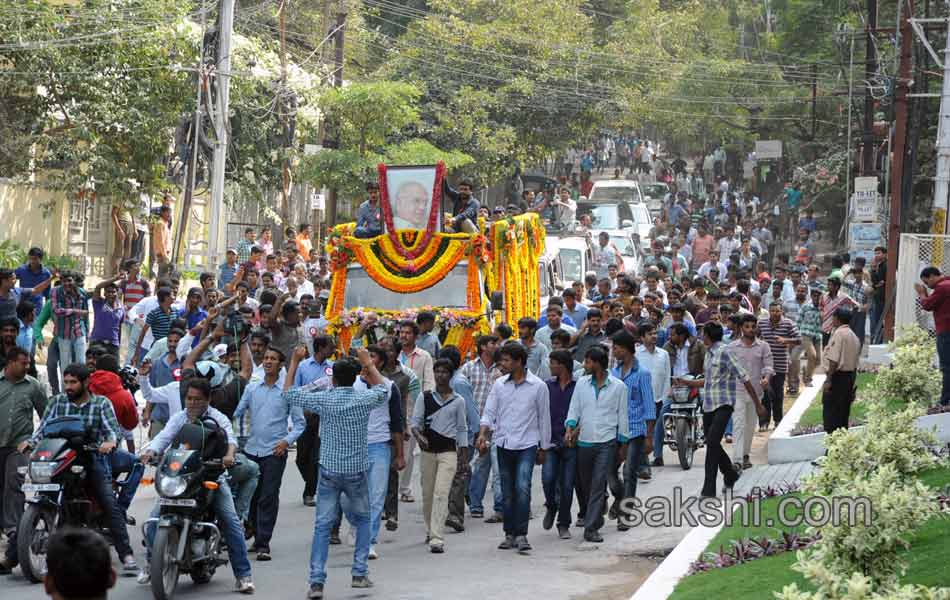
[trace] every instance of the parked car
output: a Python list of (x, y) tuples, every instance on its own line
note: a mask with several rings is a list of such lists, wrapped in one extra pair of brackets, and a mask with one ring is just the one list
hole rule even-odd
[(612, 180), (599, 180), (594, 182), (588, 201), (594, 203), (608, 203), (617, 202), (642, 203), (644, 199), (638, 182), (633, 180), (619, 179)]
[(641, 190), (645, 198), (645, 203), (651, 215), (656, 216), (662, 212), (664, 199), (669, 192), (669, 187), (666, 183), (660, 182), (654, 183), (645, 183), (641, 186)]

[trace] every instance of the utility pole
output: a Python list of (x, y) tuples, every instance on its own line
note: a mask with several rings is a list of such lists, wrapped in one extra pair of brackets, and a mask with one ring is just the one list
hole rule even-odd
[(867, 23), (866, 42), (865, 75), (866, 80), (864, 118), (864, 128), (862, 142), (862, 153), (861, 172), (862, 176), (870, 176), (875, 174), (873, 125), (874, 121), (874, 101), (871, 91), (870, 81), (874, 78), (877, 73), (878, 67), (875, 49), (875, 40), (877, 25), (877, 0), (867, 0), (868, 19)]
[(215, 72), (216, 80), (216, 94), (214, 127), (216, 136), (211, 183), (211, 191), (209, 233), (206, 268), (213, 271), (217, 265), (219, 254), (219, 239), (224, 201), (224, 189), (228, 139), (229, 84), (231, 73), (231, 37), (233, 28), (234, 10), (235, 4), (234, 0), (220, 0), (218, 53)]
[(934, 211), (934, 233), (945, 234), (950, 230), (950, 222), (948, 222), (948, 197), (950, 193), (950, 26), (948, 26), (947, 36), (944, 54), (942, 62), (944, 76), (942, 86), (938, 127), (937, 146), (937, 164), (935, 178)]
[[(342, 87), (343, 83), (344, 49), (344, 30), (346, 13), (342, 11), (343, 5), (342, 0), (340, 3), (340, 9), (336, 16), (334, 75), (334, 87)], [(337, 216), (338, 192), (336, 188), (330, 188), (326, 204), (327, 210), (327, 226), (336, 226)], [(338, 148), (340, 140), (339, 131), (334, 130), (333, 135), (335, 142), (332, 146)], [(325, 142), (324, 147), (328, 146)]]
[[(290, 125), (291, 109), (289, 96), (290, 92), (287, 88), (286, 30), (286, 0), (281, 0), (278, 9), (279, 20), (280, 62), (280, 71), (281, 75), (279, 84), (277, 104), (278, 108), (278, 120), (281, 125), (284, 149), (289, 148), (292, 144), (292, 129)], [(285, 157), (282, 162), (281, 173), (281, 185), (280, 192), (281, 196), (280, 215), (284, 222), (284, 226), (291, 225), (290, 220), (289, 196), (291, 184), (291, 177), (289, 160)]]
[[(171, 265), (178, 265), (183, 238), (189, 221), (188, 216), (190, 214), (196, 180), (197, 159), (201, 136), (200, 132), (203, 118), (203, 89), (206, 81), (205, 76), (205, 37), (207, 30), (207, 12), (203, 6), (201, 10), (202, 30), (202, 45), (199, 54), (199, 61), (196, 72), (197, 84), (197, 93), (195, 110), (192, 121), (191, 152), (185, 178), (185, 186), (180, 214), (175, 231), (173, 242)], [(150, 265), (150, 270), (155, 266)]]
[(811, 132), (811, 137), (813, 142), (815, 141), (817, 128), (817, 63), (812, 64), (811, 108), (811, 117), (812, 121)]
[[(893, 166), (891, 171), (889, 223), (887, 234), (887, 258), (886, 289), (891, 296), (896, 292), (896, 271), (899, 254), (899, 246), (901, 229), (902, 183), (904, 164), (908, 107), (908, 90), (910, 83), (913, 34), (910, 20), (914, 15), (913, 0), (906, 0), (907, 7), (903, 11), (898, 3), (901, 14), (899, 31), (900, 41), (899, 72), (895, 88), (895, 122), (893, 150)], [(884, 338), (891, 341), (894, 337), (894, 302), (884, 316)]]

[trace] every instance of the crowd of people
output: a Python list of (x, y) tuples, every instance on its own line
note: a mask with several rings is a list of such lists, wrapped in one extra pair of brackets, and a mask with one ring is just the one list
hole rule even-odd
[[(148, 562), (140, 569), (128, 540), (129, 506), (147, 463), (169, 448), (184, 423), (208, 417), (226, 431), (230, 446), (223, 459), (229, 474), (216, 493), (215, 507), (239, 592), (253, 593), (250, 557), (266, 562), (282, 552), (277, 531), (281, 485), (291, 452), (304, 483), (302, 503), (317, 508), (307, 597), (322, 598), (329, 545), (338, 544), (344, 516), (354, 534), (352, 587), (371, 587), (367, 561), (379, 558), (379, 536), (399, 530), (400, 505), (415, 502), (412, 471), (419, 470), (427, 545), (433, 554), (447, 552), (446, 528), (462, 533), (467, 517), (503, 526), (499, 549), (528, 554), (533, 466), (540, 465), (545, 508), (541, 526), (568, 540), (577, 528), (586, 542), (599, 543), (608, 518), (624, 531), (620, 504), (664, 466), (665, 418), (676, 394), (698, 398), (706, 446), (702, 498), (717, 498), (719, 473), (727, 489), (753, 464), (752, 437), (782, 421), (786, 398), (810, 383), (820, 363), (826, 374), (824, 429), (846, 428), (868, 313), (874, 335), (883, 308), (886, 249), (876, 248), (871, 266), (861, 256), (835, 255), (826, 269), (814, 252), (815, 216), (807, 210), (798, 215), (801, 237), (791, 253), (778, 251), (767, 205), (742, 201), (726, 177), (719, 176), (704, 198), (672, 184), (638, 272), (627, 272), (621, 254), (604, 234), (594, 239), (594, 270), (550, 299), (538, 317), (496, 323), (493, 333), (477, 337), (473, 357), (443, 343), (435, 313), (425, 311), (385, 332), (372, 312), (365, 315), (349, 349), (339, 349), (323, 313), (331, 281), (327, 258), (313, 245), (310, 225), (284, 231), (284, 248), (275, 247), (270, 228), (249, 229), (216, 272), (201, 273), (198, 284), (181, 294), (181, 277), (165, 263), (155, 280), (143, 277), (139, 260), (122, 255), (118, 273), (87, 290), (82, 273), (52, 271), (43, 265), (43, 249), (31, 248), (28, 262), (16, 270), (0, 269), (0, 416), (0, 473), (4, 495), (2, 525), (9, 542), (0, 572), (9, 573), (17, 564), (15, 528), (23, 507), (21, 467), (44, 433), (44, 423), (59, 415), (81, 415), (95, 433), (99, 451), (93, 476), (123, 570), (149, 583)], [(458, 229), (480, 211), (491, 219), (525, 207), (480, 208), (467, 181), (457, 194), (450, 226)], [(379, 233), (378, 188), (369, 184), (357, 227), (360, 236)], [(51, 396), (35, 379), (37, 351), (44, 347)], [(146, 428), (149, 442), (137, 449), (133, 430)], [(586, 178), (599, 167), (586, 156), (579, 166)], [(113, 493), (111, 481), (125, 473), (120, 494)], [(145, 407), (140, 414), (134, 395), (139, 387)], [(484, 507), (489, 483), (493, 490), (492, 507)], [(52, 340), (47, 342), (45, 327), (52, 320)]]

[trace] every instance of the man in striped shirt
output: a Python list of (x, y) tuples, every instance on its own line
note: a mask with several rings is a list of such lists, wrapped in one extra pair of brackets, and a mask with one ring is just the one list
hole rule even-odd
[[(483, 335), (476, 338), (477, 357), (461, 366), (461, 372), (472, 385), (474, 401), (478, 406), (480, 416), (483, 410), (493, 384), (502, 374), (495, 362), (499, 341), (496, 335)], [(469, 487), (470, 517), (475, 518), (482, 518), (484, 514), (483, 509), (483, 502), (490, 474), (494, 471), (494, 476), (492, 480), (495, 497), (495, 517), (501, 517), (503, 510), (501, 495), (501, 487), (497, 463), (496, 449), (493, 445), (485, 455), (475, 453), (471, 467), (472, 471)]]
[(176, 312), (172, 310), (172, 305), (174, 301), (174, 296), (172, 290), (168, 288), (162, 288), (158, 290), (157, 297), (159, 306), (148, 313), (145, 321), (145, 325), (140, 333), (136, 347), (136, 355), (133, 360), (136, 365), (138, 361), (138, 353), (144, 341), (147, 332), (151, 330), (153, 337), (153, 343), (166, 337), (171, 328), (171, 323), (177, 316)]
[(76, 283), (76, 276), (70, 272), (61, 275), (61, 284), (53, 289), (51, 293), (51, 303), (54, 316), (54, 338), (59, 347), (61, 371), (73, 363), (83, 363), (85, 359), (88, 312), (88, 302), (89, 298), (85, 291), (78, 287)]
[(771, 416), (776, 426), (782, 421), (783, 409), (785, 380), (788, 372), (789, 360), (789, 350), (801, 343), (801, 338), (797, 328), (793, 322), (783, 315), (783, 309), (781, 304), (775, 303), (769, 306), (769, 318), (760, 320), (758, 324), (760, 337), (769, 344), (771, 350), (774, 368), (774, 372), (769, 383), (770, 393), (765, 404), (766, 413), (760, 420), (760, 429), (768, 426)]
[(834, 328), (834, 314), (839, 307), (855, 308), (857, 304), (851, 297), (841, 291), (842, 282), (840, 277), (836, 276), (832, 276), (827, 279), (828, 292), (822, 298), (820, 305), (822, 320), (822, 327), (823, 345), (827, 346), (828, 341)]

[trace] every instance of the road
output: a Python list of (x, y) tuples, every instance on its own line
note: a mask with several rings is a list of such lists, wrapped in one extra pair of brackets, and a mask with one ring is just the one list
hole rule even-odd
[[(626, 600), (655, 567), (659, 559), (636, 556), (637, 538), (643, 535), (636, 529), (619, 534), (610, 522), (603, 530), (607, 542), (597, 547), (582, 542), (580, 532), (575, 530), (573, 540), (559, 540), (554, 531), (541, 530), (543, 496), (540, 486), (540, 468), (536, 468), (532, 502), (535, 518), (530, 522), (529, 538), (535, 550), (529, 557), (495, 549), (502, 536), (502, 525), (467, 519), (464, 533), (448, 532), (443, 556), (430, 554), (426, 545), (418, 473), (415, 474), (416, 502), (400, 504), (400, 526), (397, 532), (380, 531), (379, 560), (370, 561), (370, 577), (375, 583), (373, 590), (355, 590), (349, 587), (352, 546), (345, 544), (331, 547), (326, 592), (326, 598), (380, 598), (404, 600), (426, 600), (444, 597), (449, 590), (453, 599), (505, 597), (517, 589), (530, 596), (552, 599)], [(291, 460), (282, 483), (280, 512), (272, 546), (273, 561), (257, 563), (252, 555), (253, 576), (258, 594), (271, 598), (305, 598), (315, 509), (301, 505), (303, 482)], [(186, 575), (180, 581), (178, 594), (182, 598), (233, 596), (233, 578), (228, 565), (219, 569), (211, 583), (197, 588)], [(0, 583), (0, 599), (35, 600), (46, 598), (41, 585), (29, 585), (17, 569)], [(111, 597), (126, 600), (145, 600), (151, 598), (150, 587), (137, 585), (134, 578), (120, 578)], [(156, 496), (153, 487), (141, 487), (130, 511), (141, 524), (149, 512)], [(659, 543), (666, 548), (641, 548), (649, 554), (670, 550), (685, 531)], [(138, 560), (144, 560), (139, 527), (129, 529)], [(701, 478), (700, 468), (689, 471), (693, 478)], [(681, 473), (680, 469), (667, 467), (659, 472)], [(660, 487), (657, 480), (648, 486)], [(698, 489), (698, 484), (685, 489)]]

